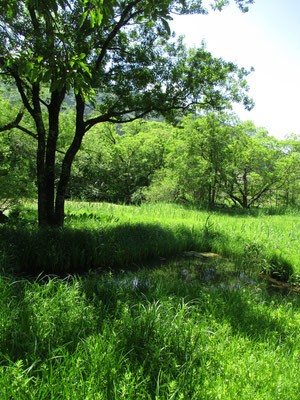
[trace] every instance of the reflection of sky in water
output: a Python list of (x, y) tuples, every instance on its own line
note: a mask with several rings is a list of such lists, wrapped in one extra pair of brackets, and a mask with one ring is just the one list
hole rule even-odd
[[(214, 263), (195, 263), (197, 264), (190, 263), (184, 267), (184, 265), (174, 266), (174, 270), (176, 269), (178, 275), (183, 281), (187, 283), (192, 281), (202, 283), (209, 288), (209, 290), (237, 290), (249, 285), (255, 284), (255, 279), (249, 274), (242, 272), (229, 270), (224, 263)], [(148, 277), (145, 279), (134, 276), (132, 278), (112, 277), (110, 283), (124, 289), (138, 290), (149, 289), (157, 283), (156, 280)], [(169, 265), (173, 268), (172, 264)]]
[(139, 289), (137, 288), (148, 287), (148, 288), (152, 287), (151, 279), (142, 279), (135, 277), (131, 279), (126, 279), (115, 277), (111, 277), (110, 280), (111, 284), (116, 285), (120, 288), (127, 289), (125, 288)]

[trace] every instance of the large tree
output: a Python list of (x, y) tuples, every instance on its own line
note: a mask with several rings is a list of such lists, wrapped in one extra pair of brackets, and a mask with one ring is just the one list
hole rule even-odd
[[(16, 86), (25, 109), (34, 122), (35, 130), (22, 125), (22, 109), (14, 121), (7, 121), (0, 131), (13, 126), (37, 139), (37, 172), (39, 225), (63, 226), (65, 195), (73, 161), (80, 147), (84, 134), (97, 124), (107, 121), (116, 123), (130, 121), (151, 113), (158, 113), (170, 118), (178, 110), (185, 110), (196, 106), (204, 108), (224, 108), (232, 101), (243, 102), (246, 107), (251, 107), (251, 102), (245, 92), (247, 88), (245, 81), (246, 71), (229, 62), (215, 58), (203, 48), (187, 50), (180, 39), (176, 42), (167, 24), (173, 14), (207, 13), (201, 0), (0, 0), (0, 72), (7, 82)], [(72, 140), (63, 159), (59, 176), (55, 176), (57, 142), (60, 134), (60, 116), (63, 100), (73, 94), (76, 110), (76, 118)], [(242, 10), (254, 0), (235, 0)], [(216, 1), (214, 6), (220, 9), (230, 1)], [(86, 112), (93, 108), (93, 114)]]

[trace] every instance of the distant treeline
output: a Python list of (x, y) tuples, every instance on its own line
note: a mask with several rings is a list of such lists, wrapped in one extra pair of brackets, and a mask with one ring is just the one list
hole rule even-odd
[[(256, 128), (252, 122), (241, 122), (231, 115), (211, 113), (204, 116), (191, 115), (184, 118), (175, 126), (163, 122), (139, 120), (119, 126), (115, 124), (103, 123), (93, 128), (84, 138), (82, 147), (75, 160), (67, 194), (68, 198), (92, 201), (107, 201), (117, 203), (138, 203), (145, 201), (191, 202), (210, 207), (224, 207), (233, 205), (245, 208), (262, 205), (299, 205), (300, 189), (299, 173), (300, 169), (300, 137), (292, 134), (283, 140), (278, 140), (271, 136), (262, 128)], [(28, 135), (16, 129), (0, 133), (0, 208), (2, 211), (20, 198), (36, 196), (36, 160), (37, 142), (31, 132), (35, 131), (28, 118)], [(74, 123), (74, 112), (67, 106), (59, 122), (63, 132), (57, 144), (58, 159), (63, 157), (71, 141)], [(1, 99), (0, 104), (2, 112), (0, 118), (6, 120), (16, 112), (7, 100)], [(58, 177), (61, 164), (58, 163), (55, 171)]]

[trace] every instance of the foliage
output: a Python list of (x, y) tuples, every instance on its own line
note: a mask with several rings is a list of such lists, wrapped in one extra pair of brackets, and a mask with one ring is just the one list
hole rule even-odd
[(280, 181), (280, 177), (278, 169), (278, 161), (282, 155), (276, 140), (268, 135), (265, 131), (261, 132), (255, 127), (253, 123), (247, 122), (237, 125), (230, 144), (231, 164), (228, 169), (228, 175), (225, 184), (225, 191), (235, 204), (240, 204), (243, 208), (247, 208), (256, 203), (260, 200), (261, 196), (271, 189), (276, 184)]
[(284, 140), (280, 144), (283, 154), (280, 160), (279, 167), (281, 179), (280, 186), (279, 184), (275, 193), (277, 203), (282, 203), (286, 205), (294, 205), (299, 204), (300, 192), (300, 178), (299, 180), (300, 172), (300, 137), (296, 135), (291, 135)]
[[(35, 145), (31, 138), (24, 137), (15, 131), (9, 130), (10, 131), (0, 132), (0, 212), (10, 209), (22, 198), (31, 197), (35, 194), (35, 188), (34, 184), (35, 178), (35, 170), (34, 161)], [(6, 101), (0, 98), (0, 108), (2, 112), (0, 116), (0, 126), (5, 124), (15, 110), (8, 101)]]
[[(242, 122), (227, 114), (219, 114), (211, 113), (204, 116), (190, 116), (183, 118), (179, 127), (173, 135), (172, 144), (165, 155), (164, 170), (156, 172), (149, 188), (145, 191), (147, 199), (174, 201), (183, 199), (187, 201), (205, 204), (212, 208), (219, 204), (225, 206), (224, 201), (230, 200), (237, 206), (247, 208), (265, 203), (276, 203), (276, 206), (284, 202), (294, 204), (299, 203), (299, 175), (300, 159), (297, 150), (297, 140), (279, 141), (269, 135), (264, 129), (255, 127), (251, 121)], [(165, 198), (160, 198), (160, 192), (164, 193), (164, 187), (173, 188)], [(273, 197), (274, 191), (282, 193), (281, 198), (276, 195), (276, 201)]]
[(180, 159), (173, 163), (173, 168), (179, 166), (180, 172), (180, 182), (182, 189), (186, 197), (194, 201), (206, 202), (209, 207), (213, 207), (219, 196), (223, 183), (226, 179), (229, 160), (229, 148), (231, 127), (229, 126), (229, 116), (223, 114), (219, 115), (211, 113), (204, 117), (197, 118), (190, 116), (183, 120), (179, 134), (185, 145), (185, 149), (180, 154)]
[(83, 142), (82, 148), (74, 164), (73, 175), (71, 179), (68, 192), (70, 197), (84, 199), (90, 201), (106, 201), (127, 203), (140, 201), (142, 197), (141, 189), (149, 185), (155, 171), (163, 167), (164, 156), (165, 150), (172, 136), (172, 127), (162, 123), (139, 120), (122, 126), (117, 127), (111, 124), (105, 124), (96, 128), (96, 132), (87, 135)]

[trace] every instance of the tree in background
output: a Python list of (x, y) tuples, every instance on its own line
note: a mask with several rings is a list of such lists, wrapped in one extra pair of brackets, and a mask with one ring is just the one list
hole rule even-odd
[(290, 204), (296, 204), (299, 191), (299, 152), (294, 151), (297, 147), (296, 141), (278, 141), (262, 128), (258, 128), (250, 121), (242, 123), (234, 117), (224, 114), (209, 113), (205, 116), (189, 116), (184, 118), (178, 128), (174, 130), (168, 149), (165, 153), (164, 168), (155, 172), (150, 187), (144, 191), (146, 198), (151, 201), (174, 201), (183, 200), (205, 204), (212, 209), (218, 201), (222, 202), (226, 199), (232, 201), (235, 205), (246, 208), (265, 202), (273, 203), (272, 195), (274, 191), (282, 193), (281, 200), (277, 195), (278, 204), (286, 200), (288, 195)]
[[(229, 62), (214, 57), (203, 48), (187, 50), (180, 40), (175, 42), (169, 28), (168, 21), (173, 13), (181, 14), (206, 13), (200, 0), (127, 0), (121, 1), (89, 0), (50, 0), (46, 1), (26, 0), (0, 0), (0, 72), (7, 82), (16, 86), (24, 106), (34, 123), (34, 129), (28, 130), (22, 123), (22, 110), (10, 124), (7, 120), (2, 129), (10, 125), (37, 138), (37, 167), (38, 213), (40, 226), (47, 225), (62, 226), (64, 221), (64, 203), (73, 161), (81, 145), (84, 135), (97, 124), (109, 121), (115, 123), (130, 121), (155, 112), (171, 119), (177, 111), (194, 107), (223, 109), (232, 101), (243, 102), (248, 109), (253, 105), (245, 93), (247, 87), (245, 81), (246, 71)], [(72, 140), (63, 157), (58, 176), (56, 167), (57, 145), (60, 134), (60, 116), (63, 102), (68, 93), (73, 93), (76, 111)], [(253, 0), (234, 0), (243, 9)], [(214, 7), (220, 9), (229, 1), (215, 1)], [(93, 115), (87, 116), (87, 105), (94, 109)]]
[(281, 156), (279, 164), (279, 173), (281, 178), (279, 183), (274, 190), (275, 194), (275, 200), (276, 204), (294, 205), (299, 204), (300, 192), (300, 136), (295, 134), (291, 134), (285, 138), (285, 140), (279, 142), (280, 147), (282, 156)]
[(170, 125), (163, 123), (138, 120), (119, 127), (114, 124), (103, 124), (97, 127), (97, 134), (89, 134), (84, 138), (82, 146), (77, 158), (74, 162), (74, 167), (68, 190), (69, 196), (92, 201), (105, 201), (126, 203), (139, 202), (142, 198), (141, 189), (149, 185), (155, 171), (163, 167), (165, 150), (173, 129)]
[(275, 138), (268, 136), (268, 133), (260, 128), (256, 128), (252, 122), (249, 121), (238, 124), (232, 128), (231, 140), (229, 145), (230, 153), (230, 159), (227, 177), (224, 183), (223, 189), (232, 201), (244, 208), (248, 208), (255, 204), (277, 184), (281, 181), (280, 174), (279, 161), (282, 154), (278, 146), (278, 142)]
[[(176, 130), (173, 136), (173, 142), (168, 151), (165, 157), (165, 170), (157, 172), (150, 187), (146, 192), (146, 197), (150, 200), (182, 200), (195, 202), (205, 204), (212, 209), (216, 202), (224, 199), (223, 188), (223, 184), (226, 179), (229, 168), (229, 145), (231, 138), (231, 128), (232, 118), (225, 114), (208, 113), (206, 116), (200, 116), (190, 115), (182, 119), (181, 123)], [(161, 198), (164, 193), (165, 198)]]
[(196, 200), (205, 201), (210, 208), (214, 207), (226, 176), (228, 167), (228, 156), (229, 152), (228, 145), (230, 141), (230, 116), (223, 114), (208, 113), (205, 117), (197, 118), (193, 116), (183, 119), (180, 132), (184, 135), (187, 146), (185, 154), (183, 156), (183, 167), (185, 171), (183, 175), (183, 183), (186, 182), (194, 190), (193, 197)]

